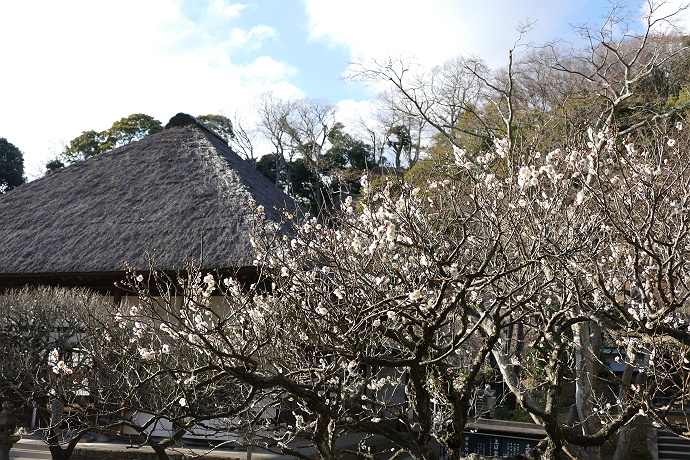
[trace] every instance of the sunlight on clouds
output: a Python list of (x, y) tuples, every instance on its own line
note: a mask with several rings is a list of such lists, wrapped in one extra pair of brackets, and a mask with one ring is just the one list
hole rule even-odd
[[(475, 32), (472, 27), (460, 27), (453, 23), (452, 14), (438, 15), (432, 7), (419, 8), (419, 3), (406, 0), (380, 1), (353, 0), (346, 2), (323, 2), (316, 0), (306, 0), (305, 5), (310, 18), (310, 35), (312, 39), (324, 39), (333, 46), (343, 45), (348, 48), (353, 59), (373, 57), (386, 57), (403, 53), (430, 61), (440, 61), (455, 54), (452, 43), (457, 39), (470, 36)], [(439, 34), (445, 37), (444, 46), (430, 46), (432, 42), (439, 40)]]
[(305, 93), (299, 88), (285, 81), (278, 81), (270, 85), (255, 88), (253, 94), (258, 95), (268, 92), (272, 93), (276, 98), (286, 100), (295, 99), (300, 99), (306, 97)]
[(370, 135), (364, 127), (372, 127), (376, 128), (377, 123), (373, 116), (376, 109), (375, 103), (367, 100), (363, 101), (355, 101), (350, 99), (340, 101), (336, 104), (339, 121), (343, 123), (349, 133), (359, 138), (369, 140)]
[(233, 48), (239, 48), (260, 49), (265, 39), (274, 38), (278, 36), (277, 31), (271, 27), (263, 25), (259, 25), (247, 30), (239, 28), (233, 28), (230, 34), (229, 43)]
[(237, 18), (241, 13), (241, 11), (248, 5), (235, 3), (225, 0), (213, 0), (209, 6), (207, 10), (210, 16), (220, 16), (228, 18)]
[(565, 0), (557, 2), (541, 0), (508, 1), (498, 0), (486, 0), (479, 2), (459, 2), (455, 0), (433, 0), (422, 4), (413, 0), (357, 0), (325, 2), (318, 0), (303, 0), (310, 19), (310, 35), (312, 40), (324, 40), (332, 46), (345, 46), (349, 51), (352, 59), (384, 58), (401, 56), (413, 56), (426, 65), (435, 65), (461, 54), (480, 55), (492, 66), (501, 66), (507, 62), (508, 52), (520, 35), (517, 30), (520, 24), (532, 20), (537, 21), (534, 31), (529, 34), (527, 41), (542, 42), (561, 35), (563, 22), (566, 15), (583, 6), (588, 0)]
[[(249, 25), (242, 30), (238, 21), (245, 6), (223, 0), (195, 1), (191, 6), (177, 0), (123, 0), (116, 2), (95, 2), (91, 0), (74, 0), (69, 2), (3, 2), (0, 6), (0, 41), (12, 45), (0, 47), (0, 61), (15, 71), (1, 75), (0, 116), (1, 136), (6, 136), (24, 152), (28, 176), (36, 177), (47, 160), (59, 152), (61, 144), (89, 129), (102, 130), (121, 117), (140, 112), (154, 116), (164, 123), (177, 112), (184, 111), (194, 114), (229, 112), (246, 108), (255, 93), (274, 90), (286, 95), (298, 95), (301, 91), (283, 80), (297, 71), (294, 67), (266, 56), (254, 59), (247, 63), (234, 62), (235, 53), (258, 49), (265, 41), (278, 35), (275, 29), (262, 25)], [(29, 126), (41, 126), (41, 136), (36, 136)], [(38, 6), (42, 14), (35, 14)]]
[(304, 97), (304, 93), (297, 87), (285, 81), (287, 77), (295, 74), (299, 70), (285, 63), (277, 61), (270, 57), (266, 56), (261, 56), (240, 71), (241, 79), (238, 85), (244, 93), (242, 96), (247, 104), (254, 103), (253, 99), (256, 95), (267, 92), (271, 92), (277, 97), (283, 99), (300, 98)]
[[(652, 17), (658, 19), (662, 19), (654, 30), (657, 32), (669, 32), (675, 28), (679, 28), (682, 33), (687, 33), (690, 29), (690, 10), (688, 2), (680, 0), (670, 0), (663, 2), (652, 2), (656, 9)], [(640, 9), (640, 15), (644, 17), (649, 14), (649, 3), (643, 3)], [(686, 5), (683, 10), (682, 5)]]
[(261, 56), (240, 71), (241, 77), (246, 81), (260, 82), (267, 84), (283, 79), (288, 76), (294, 74), (297, 70), (293, 67), (267, 56)]

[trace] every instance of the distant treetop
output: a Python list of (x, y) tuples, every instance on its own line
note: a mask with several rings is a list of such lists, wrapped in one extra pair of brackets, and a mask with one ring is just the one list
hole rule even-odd
[(0, 138), (0, 193), (3, 193), (16, 187), (26, 182), (24, 175), (24, 163), (23, 154), (21, 150), (11, 143), (5, 138)]

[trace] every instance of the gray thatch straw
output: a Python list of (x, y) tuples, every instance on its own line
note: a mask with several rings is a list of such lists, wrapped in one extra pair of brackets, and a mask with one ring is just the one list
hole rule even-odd
[(279, 219), (276, 209), (291, 204), (291, 199), (231, 150), (221, 139), (190, 116), (179, 113), (162, 132), (61, 170), (0, 196), (0, 277), (6, 280), (14, 275), (65, 274), (116, 272), (122, 273), (125, 261), (146, 268), (147, 254), (154, 253), (157, 268), (170, 270), (182, 268), (185, 257), (201, 260), (207, 268), (238, 268), (252, 265), (253, 253), (249, 240), (251, 202), (262, 204), (270, 218)]

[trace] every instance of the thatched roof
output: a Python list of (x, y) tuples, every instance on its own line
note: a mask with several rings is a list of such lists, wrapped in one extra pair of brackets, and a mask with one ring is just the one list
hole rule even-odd
[(280, 214), (273, 210), (291, 203), (291, 199), (231, 150), (223, 140), (188, 115), (178, 114), (163, 131), (99, 156), (70, 166), (0, 196), (0, 274), (4, 279), (9, 275), (122, 272), (125, 260), (145, 268), (148, 254), (154, 254), (157, 268), (171, 270), (182, 268), (184, 258), (194, 258), (208, 268), (234, 268), (250, 266), (254, 256), (248, 233), (251, 227), (250, 210), (258, 204), (264, 205), (268, 216), (278, 220)]

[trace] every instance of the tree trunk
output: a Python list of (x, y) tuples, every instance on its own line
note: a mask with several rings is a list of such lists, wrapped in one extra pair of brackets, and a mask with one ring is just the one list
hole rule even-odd
[(315, 427), (312, 436), (312, 440), (315, 447), (321, 460), (337, 460), (338, 456), (335, 448), (334, 433), (335, 423), (327, 415), (317, 414)]
[(68, 460), (72, 451), (67, 452), (60, 444), (59, 440), (60, 428), (63, 417), (64, 405), (59, 399), (53, 399), (51, 402), (51, 411), (50, 426), (46, 437), (46, 441), (53, 460)]
[(156, 455), (159, 460), (169, 460), (169, 457), (165, 448), (158, 444), (152, 444), (151, 446), (153, 449)]
[[(626, 365), (621, 380), (618, 398), (621, 402), (621, 407), (624, 407), (627, 399), (626, 394), (632, 380), (634, 356), (634, 347), (632, 341), (628, 347)], [(630, 425), (625, 425), (620, 431), (615, 453), (612, 460), (626, 460), (628, 457), (631, 441), (631, 429)]]
[(46, 441), (53, 460), (69, 460), (78, 442), (86, 431), (79, 431), (73, 438), (69, 440), (68, 444), (63, 449), (59, 439), (60, 430), (57, 426), (53, 426), (48, 433)]
[[(595, 399), (593, 395), (598, 373), (598, 359), (600, 344), (600, 327), (595, 323), (591, 321), (578, 323), (573, 326), (573, 338), (576, 348), (575, 352), (576, 362), (576, 391), (575, 395), (577, 412), (584, 434), (595, 434), (601, 427), (600, 420), (596, 415), (593, 405)], [(597, 446), (590, 446), (584, 450), (582, 459), (591, 460), (601, 460), (601, 448)]]
[(419, 450), (420, 458), (424, 460), (435, 460), (437, 456), (430, 447), (433, 418), (431, 411), (431, 396), (426, 387), (426, 368), (415, 365), (411, 365), (409, 372), (409, 379), (406, 391), (407, 396), (417, 418), (419, 432), (416, 437), (416, 443)]

